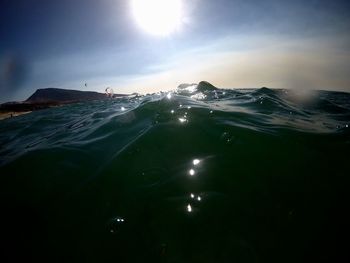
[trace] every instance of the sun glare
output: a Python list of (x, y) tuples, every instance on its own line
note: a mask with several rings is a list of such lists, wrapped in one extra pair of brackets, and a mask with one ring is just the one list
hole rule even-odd
[(180, 29), (183, 17), (182, 0), (132, 0), (132, 11), (135, 19), (137, 23), (142, 29), (151, 34), (163, 36), (168, 35)]

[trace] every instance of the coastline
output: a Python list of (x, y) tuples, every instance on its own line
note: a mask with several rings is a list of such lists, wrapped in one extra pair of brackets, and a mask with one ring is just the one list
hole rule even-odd
[(124, 94), (114, 94), (111, 96), (107, 94), (89, 91), (70, 90), (53, 88), (47, 88), (45, 89), (37, 89), (28, 99), (24, 101), (20, 101), (8, 102), (0, 104), (0, 120), (15, 117), (35, 111), (65, 105), (89, 101), (104, 100), (112, 98), (126, 97), (130, 95)]
[(31, 111), (24, 111), (22, 112), (0, 112), (0, 121), (3, 120), (10, 118), (16, 117), (26, 114), (33, 112)]

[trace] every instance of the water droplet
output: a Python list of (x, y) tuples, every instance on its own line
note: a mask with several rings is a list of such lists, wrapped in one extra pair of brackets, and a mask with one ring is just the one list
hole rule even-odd
[(190, 194), (192, 195), (190, 195), (192, 199), (196, 196), (192, 193)]
[(190, 168), (189, 173), (191, 176), (195, 175), (195, 170), (193, 169), (191, 169)]
[(185, 118), (179, 118), (178, 120), (182, 123), (186, 122), (188, 120)]
[(167, 96), (168, 99), (171, 99), (172, 98), (172, 94), (170, 93), (168, 93)]
[(199, 195), (197, 198), (198, 201), (201, 201), (201, 197)]
[(171, 112), (173, 115), (175, 111), (173, 110), (171, 110)]
[(211, 114), (214, 112), (211, 110), (210, 113)]
[(127, 110), (123, 107), (121, 107), (121, 110), (123, 111)]

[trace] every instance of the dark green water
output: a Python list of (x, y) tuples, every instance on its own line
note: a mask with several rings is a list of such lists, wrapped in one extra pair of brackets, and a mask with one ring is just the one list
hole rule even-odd
[(349, 221), (350, 94), (333, 92), (314, 92), (308, 99), (295, 97), (288, 91), (279, 90), (275, 91), (264, 88), (259, 90), (209, 91), (199, 94), (184, 91), (172, 94), (171, 98), (161, 94), (125, 99), (77, 104), (35, 112), (0, 122), (1, 257), (3, 261), (24, 262), (31, 260), (38, 262), (266, 262), (346, 262), (349, 258)]

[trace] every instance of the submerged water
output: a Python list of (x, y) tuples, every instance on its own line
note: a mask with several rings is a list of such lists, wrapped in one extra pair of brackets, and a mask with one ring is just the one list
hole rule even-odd
[(350, 94), (321, 91), (300, 97), (290, 91), (262, 89), (253, 90), (225, 90), (197, 92), (193, 89), (106, 101), (82, 103), (39, 111), (0, 122), (0, 177), (2, 258), (11, 261), (32, 259), (45, 262), (338, 262), (349, 256), (349, 219), (347, 215), (349, 208)]

